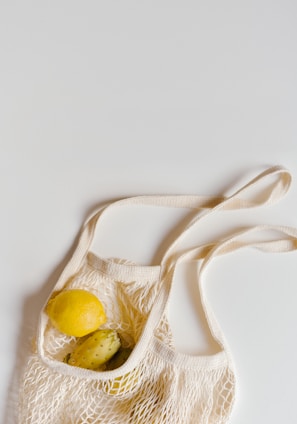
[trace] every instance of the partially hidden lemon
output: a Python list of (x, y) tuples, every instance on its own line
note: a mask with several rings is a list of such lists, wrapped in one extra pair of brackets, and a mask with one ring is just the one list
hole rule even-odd
[(111, 395), (119, 395), (134, 390), (134, 389), (138, 383), (138, 376), (136, 371), (134, 371), (132, 375), (132, 373), (128, 373), (122, 376), (118, 377), (111, 381), (110, 385), (105, 387), (105, 392), (106, 392)]
[(68, 290), (62, 291), (49, 301), (46, 307), (46, 311), (50, 319), (53, 326), (63, 333), (70, 336), (81, 337), (86, 335), (98, 329), (103, 324), (106, 322), (106, 316), (104, 308), (100, 300), (91, 292), (81, 289), (72, 289)]
[[(138, 372), (135, 370), (132, 371), (107, 382), (104, 388), (105, 392), (111, 395), (118, 395), (127, 392), (131, 391), (135, 388), (138, 383)], [(116, 354), (111, 358), (107, 364), (107, 370), (112, 370), (117, 368), (124, 364), (132, 352), (132, 348), (120, 348)]]

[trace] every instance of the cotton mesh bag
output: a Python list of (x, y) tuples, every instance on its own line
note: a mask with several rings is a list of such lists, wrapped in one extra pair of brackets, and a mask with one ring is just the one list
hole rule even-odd
[[(79, 343), (76, 337), (64, 335), (54, 327), (48, 317), (45, 306), (41, 310), (36, 338), (36, 347), (30, 355), (21, 384), (19, 408), (19, 424), (222, 424), (228, 422), (234, 404), (236, 383), (233, 361), (226, 341), (206, 298), (203, 282), (205, 271), (216, 256), (221, 256), (246, 246), (253, 246), (261, 250), (271, 252), (296, 250), (297, 233), (294, 229), (282, 227), (256, 227), (230, 235), (224, 240), (203, 244), (197, 242), (196, 246), (183, 250), (179, 247), (182, 240), (195, 227), (206, 222), (205, 218), (211, 214), (235, 209), (252, 208), (277, 201), (286, 193), (290, 184), (290, 174), (284, 168), (274, 167), (263, 172), (231, 196), (219, 198), (191, 196), (142, 196), (124, 199), (107, 205), (94, 213), (83, 226), (76, 249), (52, 291), (50, 298), (57, 292), (75, 289), (84, 289), (96, 295), (104, 306), (107, 318), (103, 328), (116, 330), (120, 336), (123, 346), (132, 350), (125, 363), (112, 370), (94, 371), (65, 363), (65, 358)], [(191, 208), (196, 212), (165, 253), (159, 266), (144, 266), (131, 263), (123, 259), (109, 259), (100, 257), (92, 251), (92, 242), (99, 220), (111, 209), (125, 204)], [(211, 355), (187, 355), (176, 350), (167, 314), (169, 300), (177, 265), (188, 260), (199, 260), (197, 279), (203, 310), (212, 336), (218, 346), (218, 351)], [(257, 233), (263, 234), (268, 230), (281, 234), (281, 238), (268, 242), (245, 240), (246, 235)], [(265, 189), (261, 188), (264, 181)]]

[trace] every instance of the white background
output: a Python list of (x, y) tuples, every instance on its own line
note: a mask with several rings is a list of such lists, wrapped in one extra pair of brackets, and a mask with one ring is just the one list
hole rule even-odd
[[(297, 124), (296, 115), (297, 83), (297, 4), (294, 0), (204, 1), (185, 0), (117, 1), (13, 1), (0, 3), (0, 138), (1, 235), (0, 252), (2, 283), (0, 301), (1, 349), (0, 416), (4, 424), (14, 423), (13, 414), (16, 387), (14, 380), (30, 343), (39, 311), (64, 265), (83, 219), (100, 202), (135, 194), (223, 194), (270, 165), (281, 164), (290, 170), (295, 180), (287, 197), (277, 205), (251, 212), (234, 213), (226, 228), (264, 222), (297, 226)], [(207, 286), (209, 298), (227, 337), (237, 366), (240, 393), (231, 424), (292, 424), (297, 422), (296, 389), (297, 262), (295, 253), (273, 256), (248, 250), (217, 261), (210, 272)], [(171, 224), (179, 214), (161, 210), (159, 215), (150, 208), (129, 209), (110, 216), (101, 230), (101, 255), (123, 256), (140, 263), (151, 263)], [(191, 297), (181, 283), (172, 302), (177, 345), (182, 349), (200, 350), (207, 349), (202, 334), (195, 339)], [(223, 222), (218, 218), (211, 231), (222, 229)]]

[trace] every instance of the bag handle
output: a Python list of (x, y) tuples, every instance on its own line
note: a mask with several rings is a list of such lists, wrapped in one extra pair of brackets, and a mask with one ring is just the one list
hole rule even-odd
[[(161, 263), (162, 266), (171, 261), (170, 257), (178, 244), (201, 219), (208, 215), (216, 212), (220, 210), (235, 210), (249, 208), (253, 208), (274, 203), (281, 199), (287, 192), (291, 183), (291, 176), (288, 170), (279, 166), (268, 168), (268, 169), (261, 173), (229, 197), (220, 197), (189, 195), (166, 195), (138, 196), (121, 199), (107, 204), (95, 211), (85, 222), (82, 228), (76, 249), (74, 253), (61, 275), (56, 285), (57, 289), (61, 288), (67, 280), (72, 274), (74, 270), (78, 268), (91, 246), (99, 220), (102, 222), (103, 218), (111, 209), (126, 205), (149, 205), (179, 208), (186, 208), (197, 209), (197, 213), (181, 232), (169, 247), (163, 256)], [(256, 193), (262, 183), (267, 181), (271, 183), (268, 188), (262, 189), (260, 198), (254, 195), (251, 200), (245, 198), (240, 196), (247, 194), (249, 190)], [(273, 176), (277, 178), (273, 182)]]
[[(202, 246), (189, 250), (180, 255), (176, 263), (186, 260), (194, 260), (203, 259), (198, 275), (198, 283), (202, 307), (210, 330), (213, 337), (225, 350), (228, 350), (228, 345), (226, 341), (211, 307), (205, 295), (204, 284), (204, 276), (210, 265), (216, 257), (227, 254), (245, 248), (250, 247), (255, 248), (263, 252), (273, 253), (288, 252), (297, 250), (297, 229), (292, 227), (268, 225), (260, 225), (245, 229), (215, 244)], [(261, 240), (259, 241), (245, 240), (246, 237), (258, 233), (270, 233), (281, 233), (283, 237), (270, 240)], [(175, 265), (171, 275), (174, 276)], [(168, 294), (167, 304), (169, 299)]]
[[(268, 168), (268, 169), (258, 175), (234, 193), (216, 205), (210, 210), (205, 210), (201, 213), (196, 214), (179, 235), (168, 248), (163, 257), (162, 263), (171, 262), (171, 256), (178, 243), (203, 219), (207, 216), (214, 214), (219, 211), (232, 210), (236, 209), (238, 210), (258, 207), (264, 205), (270, 205), (281, 199), (287, 192), (290, 186), (292, 178), (288, 170), (279, 166)], [(260, 197), (258, 192), (259, 186), (266, 182), (271, 182), (269, 186), (260, 190)], [(244, 197), (247, 193), (251, 192), (253, 196), (250, 200)], [(276, 180), (271, 179), (275, 176)]]

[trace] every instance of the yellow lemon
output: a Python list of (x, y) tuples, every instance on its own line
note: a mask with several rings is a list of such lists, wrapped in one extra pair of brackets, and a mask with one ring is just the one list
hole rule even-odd
[(138, 383), (138, 376), (135, 369), (133, 373), (128, 373), (120, 377), (118, 377), (111, 381), (109, 385), (105, 389), (106, 392), (111, 395), (118, 395), (134, 390), (134, 389)]
[(82, 289), (63, 290), (47, 303), (46, 311), (54, 327), (56, 327), (61, 332), (71, 336), (80, 337), (84, 336), (98, 329), (103, 324), (106, 322), (106, 316), (103, 305), (95, 295)]
[[(129, 373), (127, 373), (112, 380), (106, 382), (104, 389), (105, 392), (112, 395), (118, 395), (130, 391), (134, 389), (138, 383), (138, 373), (135, 369)], [(121, 347), (118, 351), (108, 362), (106, 366), (107, 370), (112, 370), (117, 368), (124, 364), (132, 352), (132, 348), (123, 348)]]

